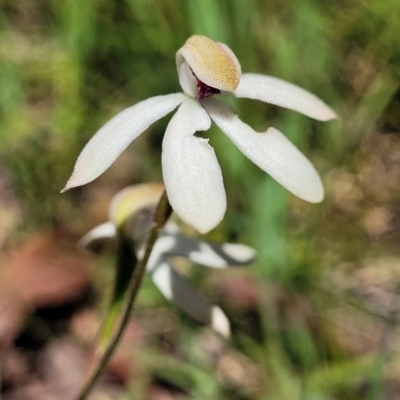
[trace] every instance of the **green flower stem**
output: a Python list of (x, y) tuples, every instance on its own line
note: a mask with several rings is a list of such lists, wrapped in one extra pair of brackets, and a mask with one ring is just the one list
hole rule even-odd
[[(172, 210), (165, 192), (164, 192), (156, 208), (152, 227), (150, 231), (143, 257), (138, 260), (130, 280), (126, 295), (126, 300), (119, 319), (109, 340), (107, 345), (101, 340), (97, 355), (99, 358), (90, 372), (76, 400), (86, 400), (103, 372), (121, 339), (124, 332), (129, 322), (130, 318), (138, 292), (145, 273), (147, 263), (152, 250), (162, 228), (171, 214)], [(119, 308), (117, 303), (110, 309), (109, 318), (106, 319), (101, 336), (105, 340), (117, 319), (116, 313)], [(131, 245), (133, 249), (133, 242)]]

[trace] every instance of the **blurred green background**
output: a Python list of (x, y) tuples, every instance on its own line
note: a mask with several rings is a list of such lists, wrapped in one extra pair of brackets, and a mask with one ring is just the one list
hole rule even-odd
[[(192, 278), (205, 294), (224, 309), (232, 322), (233, 336), (214, 357), (206, 357), (204, 348), (218, 340), (205, 328), (195, 324), (163, 300), (147, 280), (140, 297), (139, 314), (151, 318), (158, 309), (173, 326), (165, 335), (153, 333), (140, 349), (139, 366), (117, 399), (149, 399), (157, 386), (169, 393), (167, 398), (210, 399), (400, 399), (399, 329), (397, 316), (400, 275), (400, 45), (400, 4), (397, 0), (283, 1), (241, 0), (122, 0), (3, 0), (0, 4), (0, 243), (5, 255), (8, 248), (48, 231), (72, 243), (97, 224), (106, 220), (108, 203), (116, 192), (129, 184), (161, 180), (161, 142), (169, 116), (157, 123), (131, 145), (105, 174), (88, 186), (59, 194), (70, 174), (81, 149), (98, 128), (119, 111), (151, 96), (180, 91), (175, 66), (175, 52), (191, 34), (200, 33), (227, 44), (236, 53), (244, 72), (266, 73), (295, 83), (318, 95), (340, 115), (340, 121), (320, 123), (291, 111), (249, 100), (234, 101), (239, 117), (261, 132), (271, 125), (282, 131), (311, 159), (325, 182), (326, 200), (314, 206), (295, 198), (250, 162), (214, 126), (208, 133), (222, 168), (228, 200), (228, 212), (222, 224), (207, 237), (212, 240), (241, 242), (256, 248), (260, 255), (254, 266), (240, 271), (211, 272), (195, 267)], [(102, 303), (103, 286), (111, 285), (112, 258), (100, 261), (93, 280), (98, 303)]]

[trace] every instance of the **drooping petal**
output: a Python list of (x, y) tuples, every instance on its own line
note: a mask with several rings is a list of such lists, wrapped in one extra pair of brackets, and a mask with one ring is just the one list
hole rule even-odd
[(266, 172), (288, 190), (300, 198), (310, 202), (315, 203), (322, 201), (324, 194), (323, 187), (319, 176), (312, 164), (308, 160), (284, 135), (274, 128), (270, 128), (264, 133), (257, 133), (249, 126), (241, 121), (229, 106), (215, 99), (204, 99), (202, 103), (215, 123), (249, 159)]
[[(163, 254), (171, 256), (179, 256), (187, 258), (192, 261), (207, 267), (222, 269), (232, 266), (243, 266), (248, 265), (254, 261), (256, 257), (256, 251), (250, 247), (242, 244), (224, 243), (213, 243), (190, 238), (177, 234), (165, 234), (158, 239), (157, 245), (162, 243)], [(175, 239), (172, 242), (171, 238)]]
[(169, 123), (163, 140), (162, 163), (164, 182), (170, 204), (175, 211), (183, 220), (197, 229), (200, 233), (205, 233), (214, 228), (223, 218), (226, 208), (226, 198), (221, 170), (212, 147), (208, 144), (208, 140), (194, 136), (195, 131), (206, 130), (210, 127), (211, 121), (207, 113), (197, 101), (187, 98), (180, 107)]
[(294, 110), (317, 120), (326, 121), (337, 118), (337, 116), (333, 110), (317, 97), (309, 92), (293, 84), (277, 78), (260, 74), (246, 73), (242, 75), (238, 88), (234, 91), (235, 97), (254, 99), (280, 106), (286, 108)]
[(193, 318), (202, 323), (211, 325), (217, 331), (227, 338), (230, 333), (230, 325), (226, 316), (220, 308), (211, 304), (205, 297), (192, 286), (188, 280), (176, 272), (170, 264), (164, 258), (159, 263), (151, 274), (154, 283), (166, 298)]
[(127, 146), (153, 123), (168, 114), (181, 103), (185, 98), (184, 94), (178, 93), (162, 96), (158, 96), (150, 98), (126, 109), (113, 118), (100, 129), (91, 139), (87, 144), (79, 156), (74, 168), (72, 175), (63, 190), (63, 192), (74, 187), (83, 185), (92, 181), (108, 169)]

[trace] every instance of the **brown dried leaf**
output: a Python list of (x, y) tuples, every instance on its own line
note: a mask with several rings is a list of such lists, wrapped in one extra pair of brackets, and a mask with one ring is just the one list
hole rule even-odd
[(43, 235), (30, 240), (21, 246), (11, 249), (5, 256), (3, 266), (0, 270), (0, 342), (12, 339), (18, 331), (26, 315), (30, 310), (42, 307), (55, 306), (63, 304), (76, 298), (90, 284), (91, 267), (94, 259), (88, 254), (78, 250), (76, 246), (56, 240), (52, 235)]

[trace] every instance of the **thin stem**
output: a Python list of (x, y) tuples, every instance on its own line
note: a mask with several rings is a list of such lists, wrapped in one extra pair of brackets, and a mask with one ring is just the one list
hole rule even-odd
[(126, 302), (119, 321), (109, 342), (108, 346), (105, 350), (101, 358), (87, 379), (76, 400), (86, 400), (106, 367), (110, 359), (119, 343), (126, 328), (129, 322), (134, 305), (146, 268), (147, 263), (155, 243), (159, 235), (161, 229), (164, 225), (172, 211), (165, 192), (164, 192), (156, 208), (153, 222), (153, 226), (150, 231), (143, 257), (138, 262), (132, 275), (128, 289)]

